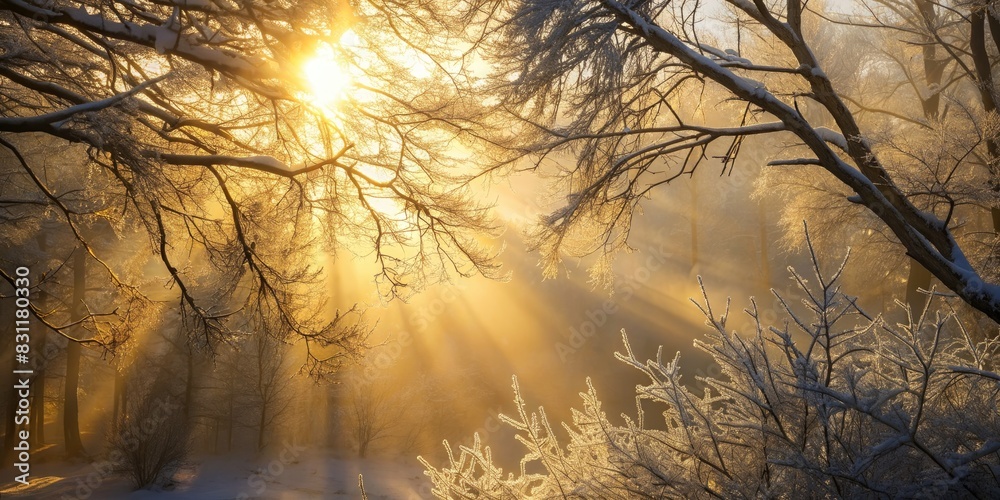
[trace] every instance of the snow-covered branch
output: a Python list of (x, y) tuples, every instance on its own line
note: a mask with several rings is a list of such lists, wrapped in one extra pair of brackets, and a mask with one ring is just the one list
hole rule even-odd
[(85, 8), (63, 6), (46, 2), (36, 2), (32, 0), (1, 0), (0, 5), (6, 10), (41, 21), (58, 25), (66, 25), (86, 33), (129, 42), (155, 49), (159, 53), (175, 55), (212, 69), (232, 75), (254, 80), (272, 78), (277, 76), (276, 72), (266, 64), (254, 64), (246, 56), (200, 43), (186, 35), (182, 35), (169, 23), (154, 24), (118, 21), (88, 12)]
[[(733, 168), (745, 137), (758, 131), (794, 138), (795, 151), (789, 149), (791, 158), (775, 158), (771, 166), (817, 166), (829, 172), (850, 197), (878, 218), (904, 252), (969, 304), (1000, 322), (1000, 288), (986, 274), (987, 267), (970, 260), (952, 230), (956, 201), (941, 195), (939, 187), (930, 192), (937, 201), (927, 204), (919, 191), (910, 189), (908, 176), (899, 174), (897, 165), (884, 165), (899, 159), (872, 144), (856, 114), (866, 110), (850, 106), (820, 62), (835, 57), (818, 53), (801, 32), (806, 18), (822, 23), (823, 18), (796, 1), (775, 5), (759, 0), (729, 2), (752, 26), (736, 21), (734, 28), (781, 49), (782, 56), (761, 46), (745, 45), (723, 50), (707, 43), (696, 20), (703, 12), (667, 2), (632, 2), (601, 0), (584, 8), (556, 2), (516, 2), (494, 9), (491, 0), (479, 0), (480, 12), (496, 12), (486, 23), (490, 37), (480, 45), (503, 59), (496, 80), (504, 109), (525, 122), (520, 133), (530, 137), (519, 152), (537, 163), (557, 150), (574, 152), (578, 166), (567, 178), (575, 197), (572, 210), (559, 210), (537, 234), (538, 245), (546, 251), (548, 261), (558, 266), (558, 252), (568, 250), (571, 233), (582, 229), (589, 216), (620, 215), (607, 221), (602, 242), (570, 250), (581, 255), (601, 251), (608, 253), (627, 248), (628, 223), (643, 194), (694, 172), (717, 137), (730, 137), (729, 148), (720, 158), (725, 170)], [(707, 100), (725, 108), (734, 129), (747, 128), (733, 135), (700, 134), (695, 127), (723, 116), (708, 117), (704, 110), (713, 106), (702, 101), (695, 112), (683, 108), (690, 101)], [(984, 151), (960, 156), (950, 172), (974, 170), (994, 153)], [(993, 196), (982, 192), (975, 204), (992, 205)], [(633, 131), (653, 130), (675, 123), (661, 135)], [(992, 148), (990, 139), (984, 137), (985, 150)], [(769, 122), (781, 125), (766, 132)]]
[(159, 81), (163, 80), (170, 75), (166, 74), (147, 81), (126, 91), (105, 99), (83, 103), (67, 107), (47, 114), (28, 117), (0, 117), (0, 132), (57, 131), (63, 122), (79, 114), (96, 112), (115, 105), (128, 98), (133, 96)]

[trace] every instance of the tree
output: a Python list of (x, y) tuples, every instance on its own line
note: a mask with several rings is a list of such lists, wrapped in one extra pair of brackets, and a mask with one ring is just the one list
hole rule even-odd
[[(190, 342), (211, 347), (231, 335), (228, 323), (237, 311), (262, 325), (276, 317), (282, 326), (269, 332), (305, 343), (309, 368), (324, 373), (364, 342), (364, 328), (349, 315), (326, 313), (307, 285), (317, 283), (321, 272), (307, 257), (318, 250), (348, 250), (368, 255), (380, 265), (376, 279), (382, 292), (391, 297), (445, 273), (498, 275), (491, 252), (473, 239), (473, 231), (492, 228), (483, 208), (457, 187), (448, 169), (465, 159), (448, 149), (466, 139), (467, 110), (451, 105), (461, 79), (445, 77), (445, 68), (429, 63), (421, 51), (445, 53), (446, 47), (433, 43), (433, 36), (403, 29), (419, 22), (423, 6), (315, 1), (266, 3), (246, 2), (52, 2), (11, 0), (0, 3), (5, 54), (0, 66), (3, 100), (0, 139), (25, 195), (3, 202), (22, 219), (38, 219), (51, 209), (94, 267), (105, 270), (102, 286), (147, 297), (133, 269), (122, 269), (96, 246), (92, 226), (102, 220), (119, 235), (137, 234), (145, 239), (145, 251), (157, 258), (191, 334)], [(72, 151), (76, 164), (61, 165), (61, 185), (38, 158), (22, 153), (25, 142), (44, 135), (80, 145)], [(344, 81), (342, 89), (328, 89), (334, 80)], [(64, 326), (50, 321), (49, 326), (60, 332)]]
[[(67, 345), (66, 356), (66, 373), (64, 385), (63, 424), (63, 433), (66, 452), (69, 456), (82, 456), (85, 452), (80, 436), (78, 391), (79, 385), (81, 350), (81, 345), (76, 342), (72, 342)], [(74, 322), (80, 322), (84, 317), (86, 282), (86, 259), (81, 248), (75, 252), (73, 268), (74, 277), (73, 286), (73, 301), (71, 305), (72, 315), (70, 319)]]
[(375, 443), (388, 437), (398, 424), (399, 416), (395, 414), (407, 406), (405, 390), (397, 390), (385, 382), (383, 377), (368, 379), (356, 377), (347, 382), (344, 387), (345, 397), (344, 410), (346, 414), (346, 421), (350, 428), (358, 447), (358, 458), (365, 458)]
[[(923, 82), (929, 91), (925, 97), (918, 94), (922, 106), (924, 118), (930, 122), (940, 117), (941, 89), (945, 71), (949, 64), (949, 58), (938, 56), (937, 40), (941, 39), (937, 31), (942, 24), (938, 6), (927, 0), (916, 0), (912, 3), (919, 15), (914, 19), (907, 19), (909, 25), (917, 29), (920, 34), (919, 42), (922, 47), (923, 71)], [(926, 298), (920, 293), (921, 289), (930, 290), (930, 273), (917, 263), (911, 260), (907, 288), (907, 303), (915, 310), (922, 310)]]
[[(962, 299), (995, 321), (1000, 320), (1000, 292), (984, 259), (966, 250), (977, 243), (961, 237), (956, 212), (961, 206), (945, 191), (910, 193), (900, 175), (907, 161), (906, 151), (892, 153), (863, 127), (858, 117), (865, 109), (847, 100), (826, 71), (810, 40), (809, 26), (826, 22), (823, 14), (796, 0), (774, 4), (737, 0), (725, 2), (743, 20), (730, 28), (703, 22), (709, 15), (702, 2), (623, 2), (610, 0), (587, 2), (470, 2), (463, 15), (477, 27), (471, 30), (475, 46), (490, 57), (496, 71), (485, 87), (497, 104), (493, 119), (521, 123), (493, 139), (512, 150), (492, 166), (498, 170), (528, 157), (536, 169), (558, 151), (573, 150), (577, 164), (565, 170), (568, 204), (545, 219), (535, 240), (551, 273), (558, 264), (561, 251), (585, 254), (601, 251), (611, 253), (627, 248), (631, 216), (643, 197), (657, 187), (693, 173), (712, 144), (720, 143), (722, 167), (731, 168), (745, 137), (772, 135), (793, 144), (768, 164), (779, 169), (806, 166), (831, 177), (842, 200), (864, 207), (904, 251)], [(993, 170), (970, 154), (954, 167), (964, 176), (992, 180)], [(966, 128), (979, 131), (984, 140), (972, 149), (981, 157), (991, 137), (990, 114), (977, 123), (975, 110), (968, 109)], [(684, 111), (687, 102), (731, 112), (729, 120), (708, 123)], [(720, 49), (712, 45), (757, 38), (756, 51)], [(993, 191), (979, 190), (979, 206), (994, 206)], [(961, 6), (959, 12), (982, 13), (981, 5)]]
[(257, 450), (262, 452), (268, 443), (267, 438), (288, 411), (293, 398), (291, 392), (290, 379), (292, 375), (287, 365), (286, 346), (275, 343), (265, 335), (258, 335), (251, 339), (246, 354), (251, 366), (247, 375), (253, 382), (251, 388), (252, 408), (257, 412)]
[(142, 370), (137, 371), (122, 390), (133, 393), (122, 401), (125, 406), (108, 436), (110, 452), (108, 460), (100, 465), (109, 469), (105, 473), (114, 472), (121, 473), (130, 479), (133, 488), (138, 489), (157, 485), (164, 486), (172, 482), (174, 473), (182, 466), (189, 452), (192, 426), (191, 421), (183, 408), (183, 389), (178, 381), (176, 360), (163, 356), (162, 351), (158, 353), (141, 353), (143, 357), (152, 354), (146, 361)]
[(565, 426), (570, 442), (554, 431), (543, 410), (529, 413), (514, 380), (516, 414), (501, 418), (518, 432), (518, 439), (527, 449), (519, 473), (506, 475), (492, 461), (489, 447), (482, 447), (477, 437), (472, 447), (461, 447), (441, 469), (424, 462), (439, 497), (541, 498), (573, 496), (588, 498), (853, 497), (995, 497), (1000, 491), (995, 471), (1000, 464), (1000, 425), (996, 413), (1000, 376), (996, 372), (997, 339), (974, 342), (939, 297), (930, 308), (909, 314), (907, 323), (895, 326), (858, 308), (856, 298), (842, 293), (839, 280), (847, 260), (838, 268), (825, 272), (814, 259), (810, 275), (792, 274), (807, 300), (804, 315), (777, 292), (775, 305), (786, 317), (780, 325), (764, 324), (756, 301), (745, 310), (755, 328), (746, 335), (726, 329), (731, 309), (712, 308), (702, 287), (703, 301), (695, 302), (706, 318), (707, 338), (695, 344), (711, 355), (722, 369), (721, 376), (696, 375), (693, 382), (705, 390), (700, 396), (683, 379), (678, 357), (666, 361), (661, 350), (653, 360), (639, 361), (623, 333), (625, 351), (615, 357), (649, 377), (649, 384), (636, 386), (637, 415), (623, 415), (624, 423), (615, 423), (605, 412), (589, 379), (583, 410), (574, 410), (572, 423)]
[[(839, 30), (823, 29), (826, 47), (847, 44), (843, 39), (864, 38), (850, 44), (873, 45), (883, 48), (852, 59), (854, 81), (849, 85), (837, 85), (841, 95), (851, 105), (864, 129), (878, 130), (887, 153), (909, 155), (907, 161), (897, 163), (893, 173), (903, 191), (921, 208), (926, 210), (935, 203), (946, 203), (956, 207), (955, 217), (963, 220), (962, 227), (955, 226), (956, 237), (963, 242), (972, 259), (980, 261), (987, 279), (996, 279), (988, 257), (984, 263), (981, 255), (992, 251), (980, 248), (982, 241), (971, 244), (968, 234), (996, 233), (999, 227), (995, 202), (987, 192), (994, 191), (996, 144), (990, 116), (995, 110), (991, 67), (996, 55), (986, 50), (986, 19), (993, 16), (983, 6), (968, 2), (942, 3), (920, 0), (880, 0), (866, 4), (864, 14), (829, 13), (826, 19)], [(910, 259), (906, 290), (907, 301), (913, 309), (921, 310), (931, 283), (931, 273)], [(831, 201), (819, 202), (820, 195), (803, 201), (804, 206), (829, 206)], [(897, 266), (897, 259), (881, 258), (886, 268)], [(793, 229), (801, 218), (799, 214), (788, 218)], [(977, 206), (976, 211), (962, 210), (963, 205)], [(991, 29), (995, 42), (1000, 32)], [(843, 238), (844, 231), (831, 239)]]

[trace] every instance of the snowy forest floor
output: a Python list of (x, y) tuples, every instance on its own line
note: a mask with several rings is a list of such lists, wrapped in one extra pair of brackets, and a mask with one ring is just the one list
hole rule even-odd
[(295, 459), (283, 461), (279, 455), (250, 458), (238, 456), (213, 456), (193, 460), (174, 475), (175, 484), (167, 489), (132, 491), (127, 478), (120, 475), (102, 476), (91, 463), (46, 463), (33, 466), (30, 486), (26, 488), (15, 483), (0, 484), (0, 495), (3, 499), (14, 498), (163, 500), (180, 499), (215, 500), (246, 499), (311, 499), (361, 498), (357, 475), (364, 474), (365, 491), (370, 499), (411, 499), (430, 498), (430, 483), (416, 459), (340, 458), (322, 450), (309, 449)]

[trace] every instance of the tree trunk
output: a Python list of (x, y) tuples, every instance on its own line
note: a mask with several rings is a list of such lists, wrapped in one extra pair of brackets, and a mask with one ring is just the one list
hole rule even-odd
[[(31, 447), (37, 449), (45, 444), (45, 436), (44, 432), (45, 422), (45, 371), (46, 361), (40, 357), (46, 352), (46, 331), (43, 327), (34, 333), (38, 338), (36, 345), (32, 347), (34, 354), (34, 371), (32, 383), (32, 401), (31, 406), (32, 412), (29, 431), (32, 440)], [(39, 292), (39, 308), (45, 311), (45, 292)]]
[[(906, 284), (906, 302), (915, 318), (922, 313), (927, 303), (928, 295), (918, 290), (930, 290), (932, 273), (919, 263), (911, 258), (909, 262), (909, 272)], [(930, 90), (940, 88), (945, 68), (949, 62), (948, 58), (937, 59), (937, 42), (932, 36), (926, 35), (923, 41), (922, 51), (924, 75), (924, 82)], [(929, 0), (917, 0), (915, 4), (925, 26), (936, 27), (938, 23), (938, 17), (935, 3)], [(931, 92), (926, 99), (922, 99), (922, 110), (925, 118), (929, 120), (937, 120), (940, 114), (940, 92)]]
[(220, 423), (220, 419), (214, 416), (213, 420), (213, 453), (218, 455), (219, 451), (219, 447), (220, 429), (219, 431)]
[[(974, 11), (970, 17), (970, 50), (977, 78), (983, 110), (989, 115), (995, 115), (997, 111), (997, 102), (994, 94), (993, 65), (986, 44), (986, 28), (988, 24), (996, 46), (1000, 49), (1000, 34), (996, 31), (1000, 26), (1000, 22), (991, 14), (987, 16), (988, 8), (982, 11)], [(992, 177), (988, 183), (994, 192), (1000, 191), (1000, 174), (996, 163), (1000, 155), (1000, 145), (996, 139), (988, 136), (986, 140), (987, 151), (989, 155), (987, 159), (987, 166)], [(990, 210), (994, 232), (1000, 232), (1000, 207), (993, 206)]]
[(916, 261), (910, 259), (910, 266), (906, 289), (906, 303), (909, 307), (914, 318), (918, 317), (923, 311), (928, 299), (928, 295), (919, 291), (921, 289), (926, 290), (930, 290), (932, 274)]
[(124, 423), (128, 413), (127, 404), (127, 380), (125, 368), (116, 367), (114, 382), (113, 397), (113, 417), (112, 424), (116, 433), (119, 429), (119, 426)]
[(265, 433), (266, 413), (267, 405), (262, 402), (261, 406), (260, 415), (259, 427), (258, 432), (258, 451), (263, 451), (265, 444), (264, 440), (265, 438)]
[(192, 412), (194, 385), (194, 374), (195, 370), (194, 365), (194, 349), (189, 344), (187, 355), (187, 366), (184, 407), (184, 414), (185, 422), (190, 424), (190, 422)]
[(234, 410), (235, 388), (230, 387), (229, 394), (229, 412), (227, 422), (227, 452), (231, 452), (233, 445)]
[[(45, 444), (45, 378), (47, 361), (44, 357), (46, 352), (47, 342), (47, 330), (43, 327), (35, 332), (36, 345), (32, 347), (34, 354), (32, 358), (34, 367), (32, 386), (32, 413), (30, 422), (31, 424), (29, 432), (32, 439), (31, 447), (35, 449), (39, 448)], [(47, 252), (47, 236), (44, 223), (36, 237), (40, 253), (43, 257)], [(39, 309), (43, 311), (47, 310), (48, 300), (48, 293), (40, 286), (36, 301)]]
[[(922, 50), (924, 79), (928, 89), (940, 89), (944, 73), (950, 60), (948, 56), (938, 59), (937, 54), (937, 41), (931, 34), (925, 34), (922, 39)], [(936, 28), (939, 23), (936, 3), (931, 0), (916, 0), (915, 4), (925, 26)], [(921, 98), (922, 110), (925, 118), (936, 120), (940, 113), (940, 90), (929, 93), (926, 99)]]
[(260, 413), (258, 431), (258, 451), (263, 450), (265, 445), (265, 438), (266, 416), (272, 393), (269, 384), (265, 379), (268, 375), (267, 356), (269, 354), (267, 340), (263, 332), (258, 332), (256, 339), (256, 353), (255, 351), (257, 370), (257, 392), (260, 397)]
[[(80, 437), (78, 395), (80, 369), (81, 347), (78, 342), (70, 341), (67, 347), (66, 370), (64, 389), (63, 422), (63, 431), (66, 454), (71, 457), (83, 456), (85, 451)], [(72, 306), (72, 321), (80, 321), (84, 316), (84, 305), (86, 281), (86, 254), (84, 248), (78, 248), (75, 253), (74, 266), (74, 286)]]

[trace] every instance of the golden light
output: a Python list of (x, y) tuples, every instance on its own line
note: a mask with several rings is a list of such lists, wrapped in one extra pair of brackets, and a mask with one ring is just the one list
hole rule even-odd
[(351, 86), (351, 78), (349, 70), (338, 58), (332, 47), (326, 44), (321, 44), (313, 55), (303, 63), (302, 69), (305, 80), (309, 87), (309, 92), (317, 105), (329, 107), (335, 105), (346, 97), (347, 92)]

